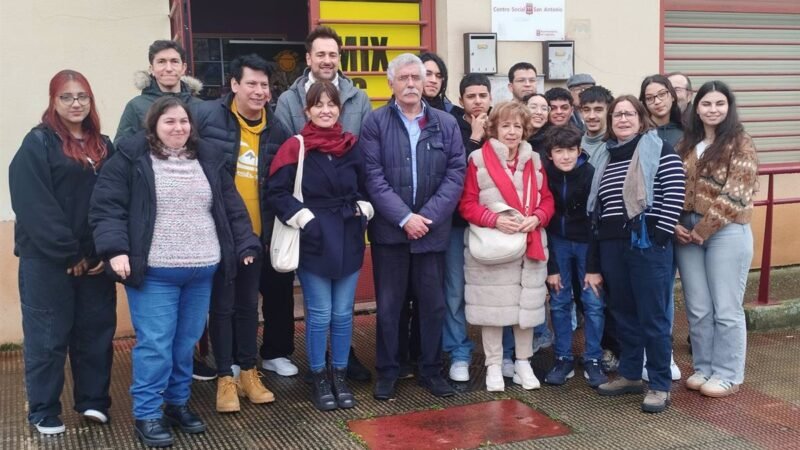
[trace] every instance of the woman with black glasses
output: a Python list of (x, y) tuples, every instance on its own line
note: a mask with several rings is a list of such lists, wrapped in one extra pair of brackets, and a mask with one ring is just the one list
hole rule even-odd
[(74, 408), (91, 422), (108, 423), (109, 391), (112, 360), (112, 340), (116, 326), (116, 302), (114, 281), (103, 274), (104, 264), (97, 256), (88, 221), (89, 202), (99, 171), (113, 149), (108, 137), (100, 134), (100, 124), (91, 87), (83, 75), (73, 70), (62, 70), (51, 79), (49, 87), (49, 103), (40, 123), (26, 135), (9, 168), (9, 179), (12, 207), (16, 215), (15, 234), (15, 253), (19, 258), (19, 287), (23, 322), (25, 377), (28, 405), (28, 420), (42, 435), (62, 434), (66, 429), (60, 417), (62, 410), (59, 399), (64, 385), (64, 364), (69, 354), (74, 387)]

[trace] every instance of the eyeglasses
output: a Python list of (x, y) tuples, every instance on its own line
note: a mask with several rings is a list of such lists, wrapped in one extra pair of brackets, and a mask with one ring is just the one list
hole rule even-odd
[(78, 96), (74, 96), (71, 94), (63, 94), (58, 97), (61, 103), (65, 106), (71, 106), (76, 100), (80, 106), (85, 106), (90, 103), (91, 97), (85, 94), (79, 94)]
[(418, 75), (401, 75), (396, 78), (396, 80), (402, 83), (406, 83), (410, 80), (411, 80), (416, 83), (417, 82), (421, 81), (422, 78)]
[(547, 113), (551, 110), (549, 106), (529, 106), (529, 110), (534, 113), (539, 112), (543, 113)]
[(654, 95), (656, 96), (645, 96), (645, 102), (648, 104), (652, 104), (654, 103), (656, 99), (663, 102), (667, 97), (669, 95), (669, 91), (667, 90), (661, 90)]
[(627, 119), (631, 119), (637, 116), (639, 114), (635, 111), (619, 111), (621, 112), (616, 112), (612, 114), (612, 118), (616, 120), (619, 120), (623, 118)]
[(678, 92), (692, 92), (691, 89), (690, 89), (683, 87), (674, 87), (674, 91), (675, 89), (676, 93)]

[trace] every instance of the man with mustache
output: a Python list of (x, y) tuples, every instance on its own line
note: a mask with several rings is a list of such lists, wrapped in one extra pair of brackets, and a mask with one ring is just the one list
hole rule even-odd
[(466, 165), (460, 129), (452, 115), (429, 106), (422, 101), (425, 67), (419, 57), (404, 52), (389, 63), (387, 75), (393, 98), (389, 103), (375, 110), (364, 121), (358, 145), (365, 158), (367, 176), (365, 186), (376, 212), (367, 229), (372, 247), (373, 269), (377, 301), (376, 364), (378, 377), (373, 394), (378, 401), (395, 399), (395, 387), (400, 371), (398, 352), (399, 323), (403, 303), (413, 294), (419, 307), (421, 354), (418, 367), (420, 384), (437, 397), (453, 396), (456, 392), (441, 375), (442, 364), (440, 353), (445, 308), (444, 289), (445, 252), (448, 246), (452, 217), (462, 191)]
[[(306, 92), (316, 80), (327, 80), (337, 86), (342, 104), (339, 120), (345, 132), (359, 135), (364, 117), (372, 110), (368, 96), (339, 70), (342, 39), (331, 27), (319, 26), (308, 35), (305, 40), (307, 67), (302, 75), (279, 97), (275, 111), (276, 118), (293, 134), (299, 134), (309, 119), (305, 116)], [(263, 342), (260, 352), (263, 359), (263, 368), (284, 376), (297, 374), (297, 367), (288, 359), (294, 349), (294, 302), (293, 287), (294, 273), (278, 273), (267, 263), (261, 283), (261, 293), (270, 302), (263, 302), (262, 311), (264, 319)], [(368, 381), (372, 375), (357, 358), (352, 346), (346, 374), (350, 380)]]

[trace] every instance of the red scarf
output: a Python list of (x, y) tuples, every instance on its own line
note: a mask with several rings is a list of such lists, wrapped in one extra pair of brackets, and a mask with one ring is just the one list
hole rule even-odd
[[(342, 126), (337, 122), (332, 128), (321, 128), (308, 121), (300, 133), (303, 137), (306, 154), (311, 150), (329, 154), (337, 158), (343, 156), (353, 147), (357, 140), (356, 136), (347, 132), (343, 132)], [(290, 138), (280, 147), (270, 167), (269, 174), (271, 176), (281, 168), (287, 165), (297, 164), (300, 150), (299, 140)]]
[[(527, 161), (523, 169), (523, 198), (520, 199), (512, 180), (505, 171), (499, 159), (490, 142), (486, 140), (481, 150), (485, 166), (489, 175), (498, 189), (501, 195), (508, 205), (518, 210), (526, 217), (531, 216), (538, 202), (538, 191), (536, 187), (536, 181), (532, 159)], [(531, 259), (542, 261), (546, 260), (541, 238), (541, 225), (528, 233), (526, 255)], [(529, 194), (531, 196), (529, 211), (523, 209)]]

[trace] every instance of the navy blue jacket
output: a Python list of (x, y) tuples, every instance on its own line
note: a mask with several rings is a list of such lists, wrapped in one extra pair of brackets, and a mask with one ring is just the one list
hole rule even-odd
[[(91, 229), (88, 221), (89, 201), (98, 176), (90, 166), (82, 164), (64, 154), (61, 140), (52, 129), (44, 125), (38, 125), (27, 134), (9, 167), (9, 183), (12, 207), (16, 215), (15, 228), (15, 254), (22, 257), (45, 258), (66, 268), (73, 266), (86, 257), (92, 268), (97, 261)], [(115, 150), (107, 136), (102, 137), (110, 157)]]
[[(559, 169), (550, 160), (545, 166), (549, 187), (554, 199), (555, 211), (546, 229), (549, 235), (554, 235), (573, 242), (591, 243), (591, 218), (586, 214), (587, 201), (590, 190), (594, 172), (594, 168), (588, 161), (588, 154), (582, 153), (579, 157), (575, 167), (570, 172), (564, 172)], [(550, 244), (550, 252), (551, 256), (548, 261), (548, 274), (559, 274), (559, 269), (552, 246)], [(591, 261), (587, 261), (587, 272), (594, 273), (598, 272), (598, 266)], [(547, 241), (552, 245), (552, 240)], [(591, 256), (587, 254), (587, 259)]]
[[(155, 224), (156, 206), (155, 179), (149, 147), (143, 131), (120, 141), (117, 153), (103, 167), (92, 195), (89, 217), (98, 254), (106, 260), (121, 254), (128, 254), (132, 274), (123, 282), (110, 269), (110, 264), (106, 264), (107, 272), (120, 282), (137, 288), (143, 281)], [(235, 276), (239, 262), (246, 256), (258, 256), (261, 246), (259, 240), (252, 231), (252, 226), (246, 209), (225, 166), (225, 162), (219, 150), (200, 140), (197, 158), (208, 180), (213, 197), (212, 212), (220, 245), (222, 259), (220, 267), (223, 271), (225, 282), (230, 283)]]
[(299, 268), (329, 279), (339, 279), (358, 271), (362, 265), (365, 247), (366, 216), (356, 215), (357, 207), (356, 200), (366, 200), (364, 192), (365, 171), (363, 158), (358, 147), (354, 148), (339, 158), (308, 148), (304, 163), (302, 185), (303, 203), (293, 197), (294, 182), (297, 169), (297, 164), (282, 166), (267, 181), (267, 199), (278, 218), (285, 223), (303, 208), (308, 208), (316, 216), (301, 230)]
[[(412, 183), (410, 138), (396, 107), (393, 102), (375, 110), (365, 119), (357, 146), (363, 153), (366, 163), (366, 189), (376, 213), (369, 225), (369, 240), (375, 244), (409, 244), (411, 253), (444, 252), (448, 246), (452, 215), (457, 206), (463, 188), (466, 166), (465, 154), (461, 133), (455, 119), (450, 114), (431, 107), (426, 107), (421, 132), (416, 149), (417, 167), (417, 183), (416, 202), (412, 202), (413, 192)], [(399, 224), (408, 214), (413, 212), (432, 220), (427, 234), (418, 240), (409, 240), (406, 233)]]
[[(234, 94), (230, 93), (224, 97), (195, 104), (190, 107), (199, 136), (210, 143), (216, 148), (222, 150), (229, 175), (234, 176), (241, 145), (241, 128), (235, 114), (230, 108)], [(262, 241), (267, 244), (270, 239), (274, 217), (274, 213), (265, 207), (266, 201), (264, 195), (269, 165), (277, 150), (291, 135), (280, 121), (276, 118), (268, 105), (264, 110), (267, 118), (267, 122), (259, 140), (258, 170), (262, 228)]]

